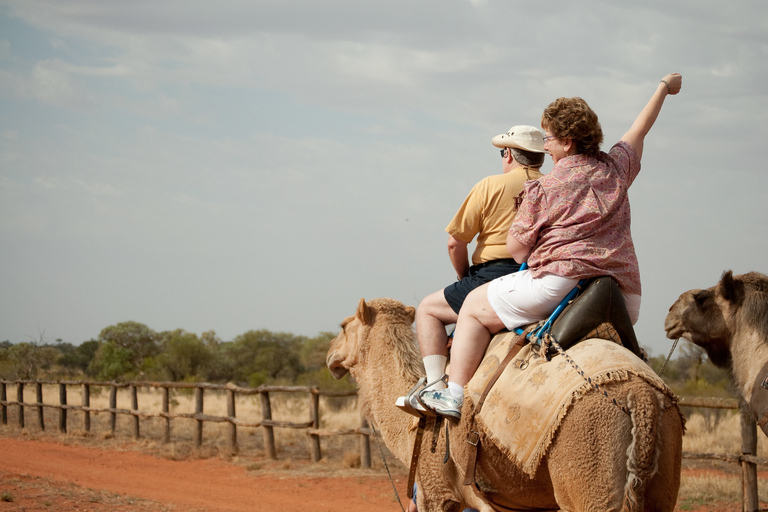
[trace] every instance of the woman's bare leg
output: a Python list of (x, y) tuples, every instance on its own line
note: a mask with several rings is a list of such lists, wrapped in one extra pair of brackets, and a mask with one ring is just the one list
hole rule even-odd
[(467, 297), (460, 310), (451, 350), (451, 361), (449, 373), (449, 381), (464, 386), (468, 383), (477, 369), (484, 355), (486, 349), (493, 335), (505, 328), (503, 324), (490, 305), (487, 298), (488, 282), (472, 291)]

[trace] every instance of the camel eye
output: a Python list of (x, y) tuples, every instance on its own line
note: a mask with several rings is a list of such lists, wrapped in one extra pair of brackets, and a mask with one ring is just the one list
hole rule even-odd
[(705, 290), (699, 292), (694, 295), (694, 299), (698, 307), (703, 307), (707, 300), (710, 298), (711, 294), (709, 291)]

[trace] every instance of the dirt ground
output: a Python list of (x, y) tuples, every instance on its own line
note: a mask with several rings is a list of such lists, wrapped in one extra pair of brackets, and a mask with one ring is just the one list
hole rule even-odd
[[(0, 438), (0, 512), (13, 511), (96, 512), (119, 511), (154, 512), (167, 511), (211, 512), (270, 511), (302, 512), (349, 511), (394, 512), (400, 510), (392, 486), (385, 472), (378, 470), (345, 469), (327, 464), (296, 461), (272, 461), (244, 466), (219, 458), (173, 461), (134, 451), (119, 451), (83, 446), (69, 446), (50, 441)], [(741, 504), (712, 504), (697, 508), (692, 512), (738, 512)], [(407, 476), (402, 468), (391, 468), (397, 489), (403, 501)]]
[[(87, 511), (98, 512), (131, 510), (142, 511), (238, 512), (267, 511), (314, 511), (364, 510), (374, 512), (389, 512), (399, 510), (390, 480), (378, 471), (324, 467), (321, 462), (306, 470), (300, 467), (311, 463), (288, 461), (276, 461), (249, 467), (240, 466), (219, 458), (196, 460), (172, 461), (132, 451), (108, 451), (93, 447), (65, 446), (54, 442), (13, 439), (0, 439), (0, 511)], [(399, 492), (403, 493), (408, 475), (400, 473), (393, 475)]]

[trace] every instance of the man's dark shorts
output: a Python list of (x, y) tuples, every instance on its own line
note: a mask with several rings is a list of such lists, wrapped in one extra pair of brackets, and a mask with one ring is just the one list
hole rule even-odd
[(520, 264), (511, 259), (505, 259), (493, 260), (482, 264), (470, 267), (469, 276), (448, 286), (444, 290), (444, 295), (446, 300), (456, 314), (458, 314), (462, 304), (469, 293), (474, 289), (501, 276), (516, 272), (520, 269)]

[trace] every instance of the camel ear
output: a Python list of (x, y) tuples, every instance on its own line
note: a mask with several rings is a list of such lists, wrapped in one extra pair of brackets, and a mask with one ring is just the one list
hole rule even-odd
[(367, 325), (372, 323), (372, 319), (373, 315), (372, 310), (367, 305), (364, 298), (361, 298), (359, 302), (357, 314), (358, 317), (363, 323)]
[(743, 296), (743, 284), (734, 278), (732, 271), (729, 270), (723, 273), (720, 283), (720, 291), (723, 298), (732, 303), (740, 303)]
[(413, 306), (407, 306), (405, 309), (409, 325), (410, 324), (414, 322), (416, 310)]

